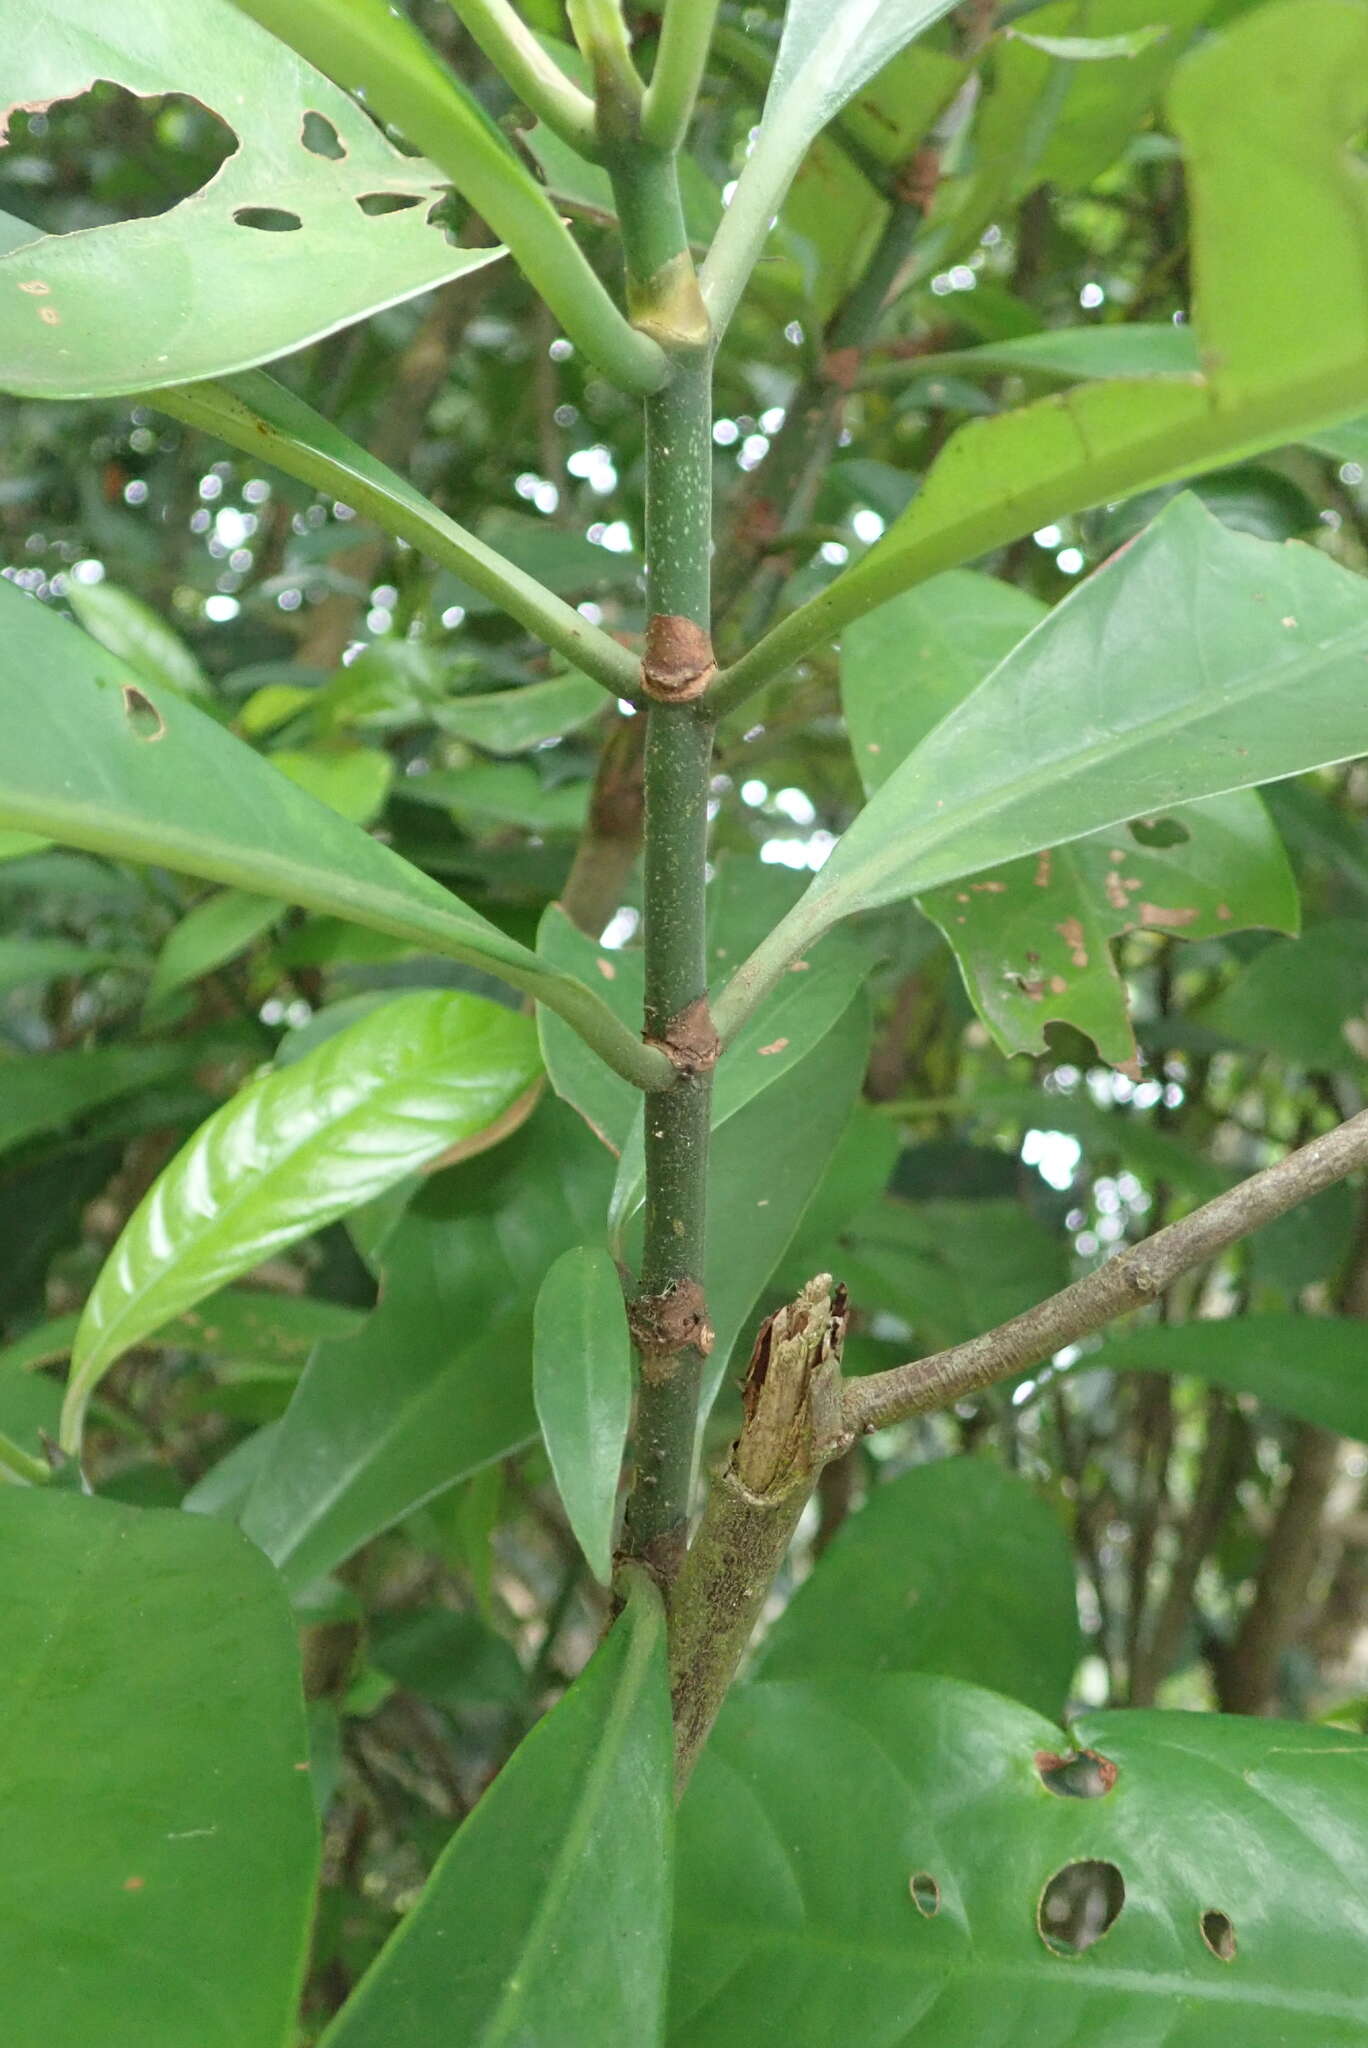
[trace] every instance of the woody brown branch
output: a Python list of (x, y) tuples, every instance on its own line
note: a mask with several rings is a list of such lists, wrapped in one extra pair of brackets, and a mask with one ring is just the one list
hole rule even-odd
[(1028, 1369), (1108, 1322), (1155, 1299), (1181, 1275), (1368, 1163), (1368, 1111), (1364, 1111), (1110, 1261), (1072, 1286), (994, 1330), (938, 1354), (847, 1384), (844, 1400), (845, 1421), (852, 1432), (868, 1432), (953, 1403), (1009, 1375)]

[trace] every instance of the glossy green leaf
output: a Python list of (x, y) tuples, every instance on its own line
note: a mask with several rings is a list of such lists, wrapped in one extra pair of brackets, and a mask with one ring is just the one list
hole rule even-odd
[(663, 2041), (671, 1887), (673, 1770), (663, 1614), (657, 1592), (637, 1574), (624, 1612), (578, 1681), (518, 1749), (443, 1854), (416, 1905), (324, 2037), (324, 2048), (508, 2048), (517, 2043), (596, 2048), (608, 2042), (655, 2048)]
[(1127, 1067), (1138, 1059), (1125, 983), (1116, 966), (1111, 941), (1129, 932), (1151, 930), (1196, 941), (1255, 926), (1295, 932), (1300, 918), (1296, 884), (1276, 829), (1254, 791), (1237, 791), (1110, 829), (927, 893), (919, 905), (938, 925), (954, 949), (974, 1005), (1002, 1052), (1045, 1052), (1047, 1023), (1065, 1021), (1092, 1038), (1102, 1059)]
[(1202, 1027), (1240, 1044), (1266, 1051), (1312, 1072), (1361, 1072), (1368, 1057), (1368, 925), (1356, 920), (1341, 919), (1315, 925), (1302, 938), (1272, 943), (1247, 964), (1229, 987), (1195, 1013)]
[[(436, 165), (400, 154), (348, 96), (224, 0), (198, 0), (192, 13), (168, 0), (150, 0), (113, 18), (99, 0), (34, 0), (21, 53), (7, 80), (10, 95), (30, 106), (80, 96), (98, 77), (142, 96), (186, 93), (216, 113), (233, 131), (236, 145), (215, 177), (169, 212), (28, 242), (0, 259), (0, 357), (4, 387), (29, 396), (64, 398), (118, 394), (221, 375), (284, 354), (365, 316), (497, 259), (501, 250), (458, 248), (427, 218), (446, 181)], [(327, 154), (311, 144), (310, 114), (332, 133)], [(365, 202), (397, 208), (372, 218)]]
[(925, 28), (948, 12), (954, 0), (847, 0), (834, 10), (827, 0), (790, 0), (762, 118), (701, 274), (704, 296), (717, 331), (726, 327), (780, 205), (811, 142), (851, 98)]
[(93, 851), (149, 862), (350, 919), (497, 972), (570, 1016), (632, 1072), (642, 1052), (597, 999), (571, 978), (556, 975), (445, 889), (307, 795), (186, 700), (145, 690), (133, 673), (7, 581), (0, 579), (0, 825), (41, 831)]
[(148, 989), (149, 1005), (236, 957), (283, 915), (285, 907), (277, 900), (246, 894), (235, 889), (217, 892), (189, 911), (167, 938), (159, 955)]
[(705, 1371), (705, 1406), (711, 1403), (739, 1341), (749, 1350), (750, 1324), (757, 1303), (793, 1239), (856, 1110), (869, 1054), (870, 1018), (868, 1003), (859, 995), (804, 1058), (715, 1131), (711, 1145), (706, 1294), (716, 1340)]
[[(1186, 1713), (1089, 1713), (1065, 1733), (1027, 1708), (945, 1678), (865, 1675), (845, 1680), (745, 1685), (728, 1702), (680, 1811), (669, 2043), (675, 2048), (827, 2048), (835, 2040), (913, 2048), (971, 2048), (1085, 2042), (1108, 2048), (1202, 2048), (1218, 2035), (1250, 2048), (1359, 2048), (1363, 2038), (1363, 1969), (1368, 1940), (1368, 1743), (1346, 1731)], [(1043, 1895), (1055, 1874), (1076, 1863), (1112, 1863), (1125, 1893), (1115, 1924), (1085, 1953), (1051, 1951), (1036, 1924)], [(1090, 1749), (1116, 1770), (1112, 1789), (1097, 1796), (1057, 1796), (1037, 1762)], [(1224, 1915), (1234, 1934), (1233, 1960), (1214, 1952), (1223, 1927), (1205, 1915)]]
[(349, 822), (362, 825), (371, 823), (382, 809), (394, 778), (394, 762), (383, 750), (358, 746), (335, 752), (311, 752), (300, 749), (279, 749), (269, 757), (273, 768)]
[(1047, 614), (1047, 608), (1030, 594), (996, 578), (970, 571), (950, 571), (909, 591), (852, 624), (842, 641), (840, 698), (855, 765), (867, 796), (880, 788), (912, 751)]
[(714, 1010), (724, 1034), (832, 922), (849, 913), (930, 889), (1116, 823), (1356, 755), (1368, 748), (1368, 701), (1356, 684), (1368, 646), (1368, 598), (1360, 579), (1302, 545), (1274, 546), (1228, 530), (1186, 495), (1174, 501), (1132, 545), (1071, 593), (908, 757), (863, 810), (801, 901), (756, 952)]
[(16, 1056), (0, 1061), (0, 1152), (8, 1150), (41, 1133), (62, 1129), (96, 1109), (183, 1073), (187, 1062), (183, 1049), (173, 1045), (153, 1046), (115, 1045), (82, 1051)]
[[(542, 1009), (538, 1018), (543, 1056), (553, 1089), (579, 1112), (596, 1136), (615, 1154), (622, 1154), (639, 1107), (635, 1092), (601, 1062), (585, 1056), (584, 1043), (557, 1017)], [(538, 926), (538, 953), (557, 972), (574, 975), (588, 986), (596, 986), (625, 1029), (641, 1030), (644, 984), (641, 951), (604, 947), (579, 930), (554, 901), (546, 909)]]
[(563, 1253), (547, 1273), (538, 1292), (534, 1315), (533, 1386), (537, 1415), (555, 1479), (571, 1527), (596, 1577), (605, 1585), (611, 1580), (613, 1537), (619, 1479), (632, 1406), (633, 1387), (632, 1350), (620, 1276), (606, 1249), (581, 1245)]
[(1048, 56), (1073, 62), (1099, 61), (1122, 58), (1133, 59), (1167, 34), (1166, 26), (1161, 23), (1148, 28), (1111, 36), (1056, 36), (1039, 34), (1012, 28), (1007, 31), (1009, 38), (1023, 42)]
[(926, 358), (925, 368), (965, 375), (1028, 375), (1082, 381), (1197, 374), (1202, 366), (1196, 338), (1190, 327), (1167, 324), (1127, 323), (1112, 325), (1049, 330)]
[(85, 631), (149, 683), (195, 697), (210, 696), (210, 686), (200, 664), (181, 638), (135, 595), (106, 580), (92, 585), (70, 580), (65, 595)]
[(479, 830), (508, 825), (547, 835), (578, 834), (583, 828), (588, 808), (589, 784), (585, 780), (547, 785), (529, 763), (507, 761), (478, 763), (462, 769), (438, 769), (404, 779), (401, 792), (405, 800), (435, 806)]
[(381, 1248), (382, 1299), (355, 1337), (319, 1346), (272, 1441), (243, 1510), (242, 1524), (297, 1588), (331, 1570), (365, 1542), (465, 1477), (536, 1438), (531, 1378), (531, 1306), (546, 1270), (563, 1250), (592, 1239), (603, 1218), (611, 1163), (569, 1110), (548, 1101), (506, 1142), (437, 1176), (419, 1193)]
[(1117, 1371), (1151, 1371), (1191, 1377), (1240, 1393), (1254, 1395), (1269, 1408), (1360, 1441), (1368, 1439), (1368, 1385), (1365, 1381), (1363, 1324), (1355, 1319), (1287, 1314), (1259, 1314), (1227, 1319), (1147, 1326), (1111, 1338), (1074, 1368), (1080, 1373), (1098, 1366)]
[(572, 732), (594, 718), (605, 707), (601, 686), (581, 674), (569, 673), (541, 682), (485, 694), (475, 694), (452, 697), (435, 708), (433, 718), (443, 731), (497, 755), (514, 755), (531, 750), (545, 740)]
[(349, 0), (343, 9), (332, 0), (236, 0), (237, 6), (349, 91), (363, 91), (367, 106), (424, 151), (515, 254), (536, 291), (554, 311), (571, 340), (621, 387), (640, 394), (658, 389), (669, 373), (665, 355), (655, 343), (628, 324), (571, 238), (542, 187), (481, 105), (407, 18), (395, 13), (385, 0)]
[(255, 1080), (207, 1121), (159, 1177), (126, 1224), (89, 1296), (74, 1350), (63, 1441), (78, 1444), (84, 1406), (95, 1383), (120, 1354), (209, 1293), (428, 1163), (454, 1144), (487, 1128), (529, 1084), (539, 1067), (531, 1020), (474, 996), (427, 990), (399, 997), (294, 1064)]
[(0, 1884), (6, 1939), (0, 1943), (0, 2007), (13, 2048), (97, 2042), (112, 2048), (277, 2048), (292, 2032), (312, 1919), (317, 1842), (294, 1630), (276, 1577), (235, 1531), (218, 1523), (53, 1492), (0, 1488), (0, 1550), (6, 1561), (3, 1800), (7, 1847)]
[(983, 1459), (960, 1457), (920, 1466), (874, 1488), (865, 1506), (849, 1518), (766, 1637), (755, 1674), (767, 1680), (918, 1671), (961, 1679), (1007, 1695), (1047, 1714), (1063, 1710), (1081, 1651), (1072, 1552), (1059, 1518), (1023, 1481)]
[[(954, 949), (974, 1006), (1003, 1051), (1045, 1051), (1047, 1022), (1066, 1021), (1093, 1038), (1101, 1057), (1122, 1066), (1137, 1058), (1125, 987), (1112, 955), (1111, 940), (1129, 930), (1153, 928), (1199, 939), (1254, 925), (1296, 930), (1298, 893), (1277, 833), (1254, 793), (1233, 792), (1159, 819), (1138, 820), (924, 894), (920, 903)], [(907, 755), (1049, 613), (1024, 592), (974, 572), (952, 571), (910, 591), (853, 625), (842, 648), (842, 700), (856, 761), (867, 791), (877, 790)]]
[[(1360, 0), (1273, 0), (1196, 45), (1177, 67), (1168, 107), (1184, 149), (1193, 222), (1200, 374), (1086, 385), (1013, 412), (970, 422), (952, 436), (910, 508), (860, 562), (756, 645), (731, 673), (733, 696), (911, 584), (1012, 541), (1052, 519), (1313, 434), (1361, 410), (1368, 373), (1368, 199), (1350, 147), (1368, 113), (1368, 7)], [(1265, 89), (1274, 74), (1283, 82), (1276, 96)]]

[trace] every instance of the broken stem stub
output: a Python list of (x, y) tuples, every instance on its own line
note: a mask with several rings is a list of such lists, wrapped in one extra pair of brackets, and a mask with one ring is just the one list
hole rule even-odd
[(804, 1508), (823, 1466), (854, 1440), (842, 1421), (840, 1361), (847, 1319), (845, 1290), (823, 1273), (807, 1283), (795, 1301), (765, 1321), (757, 1338), (743, 1388), (744, 1422), (725, 1469), (714, 1479), (700, 1526), (670, 1600), (672, 1694), (675, 1720), (677, 1789), (682, 1790), (734, 1676)]

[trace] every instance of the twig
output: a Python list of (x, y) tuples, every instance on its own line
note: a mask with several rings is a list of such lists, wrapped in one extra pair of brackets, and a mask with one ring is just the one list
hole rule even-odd
[(1364, 1111), (1162, 1230), (1043, 1303), (991, 1331), (945, 1351), (848, 1384), (843, 1417), (852, 1433), (867, 1432), (953, 1403), (971, 1393), (1040, 1362), (1117, 1317), (1156, 1299), (1177, 1277), (1368, 1163), (1368, 1111)]

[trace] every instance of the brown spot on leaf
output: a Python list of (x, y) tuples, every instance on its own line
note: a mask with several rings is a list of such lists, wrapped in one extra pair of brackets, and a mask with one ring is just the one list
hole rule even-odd
[(615, 980), (617, 971), (615, 964), (599, 955), (595, 963), (598, 971), (605, 980), (611, 981)]
[(1197, 907), (1166, 907), (1142, 901), (1138, 907), (1142, 927), (1180, 927), (1195, 921), (1199, 914)]
[(770, 1044), (759, 1048), (759, 1056), (763, 1057), (773, 1055), (781, 1052), (787, 1048), (790, 1042), (788, 1038), (780, 1037)]
[(22, 292), (37, 296), (44, 296), (50, 294), (52, 288), (48, 283), (37, 280), (19, 282), (18, 289)]
[(1116, 910), (1124, 911), (1127, 907), (1128, 899), (1124, 881), (1114, 868), (1109, 868), (1104, 875), (1104, 892), (1111, 907)]
[(1053, 856), (1052, 850), (1046, 849), (1039, 854), (1035, 873), (1033, 878), (1035, 886), (1045, 888), (1049, 886), (1051, 876)]
[(976, 892), (996, 894), (1005, 892), (1008, 886), (1004, 881), (991, 879), (971, 883), (971, 890)]
[(1079, 919), (1075, 917), (1069, 917), (1057, 925), (1056, 929), (1068, 947), (1073, 964), (1080, 969), (1088, 967), (1089, 959), (1083, 927)]
[(1051, 992), (1057, 996), (1065, 994), (1068, 987), (1067, 979), (1057, 974), (1051, 977), (1050, 986)]
[(130, 1876), (123, 1881), (122, 1889), (127, 1892), (136, 1892), (142, 1890), (145, 1886), (146, 1880), (140, 1876)]
[(1217, 905), (1216, 910), (1216, 914), (1219, 919), (1223, 921), (1229, 921), (1233, 914), (1228, 904), (1222, 902)]

